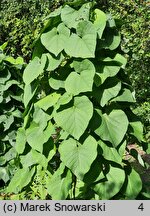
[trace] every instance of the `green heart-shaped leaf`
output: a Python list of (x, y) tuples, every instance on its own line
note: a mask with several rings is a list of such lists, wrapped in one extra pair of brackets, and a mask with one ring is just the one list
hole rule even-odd
[(67, 92), (73, 94), (73, 95), (77, 95), (82, 92), (92, 91), (93, 81), (93, 80), (95, 73), (95, 68), (93, 64), (88, 60), (83, 60), (82, 62), (78, 62), (74, 61), (74, 67), (76, 71), (77, 72), (71, 72), (69, 76), (67, 78), (65, 82), (65, 88)]
[(90, 136), (83, 142), (85, 143), (81, 144), (77, 141), (71, 138), (68, 140), (62, 142), (59, 148), (59, 150), (61, 157), (62, 162), (80, 179), (82, 180), (84, 176), (89, 170), (92, 163), (95, 159), (97, 155), (97, 143), (95, 139), (91, 136)]
[(78, 11), (74, 9), (67, 5), (62, 9), (61, 14), (61, 18), (62, 20), (65, 24), (66, 25), (70, 28), (76, 28), (78, 23), (81, 21), (85, 20), (88, 21), (89, 19), (89, 11), (90, 9), (89, 4), (84, 4)]
[(121, 110), (114, 110), (107, 114), (106, 113), (102, 114), (100, 110), (97, 111), (100, 116), (101, 116), (102, 122), (99, 128), (95, 131), (97, 135), (99, 135), (101, 139), (111, 142), (114, 146), (115, 147), (117, 147), (124, 137), (128, 128), (128, 124), (129, 124), (126, 114)]
[(95, 57), (96, 40), (96, 36), (97, 36), (96, 30), (93, 24), (89, 21), (81, 21), (77, 26), (77, 34), (72, 33), (72, 34), (65, 45), (65, 52), (69, 55), (74, 57), (87, 58), (91, 58)]
[(70, 30), (62, 23), (56, 28), (56, 27), (54, 28), (50, 31), (42, 34), (41, 37), (41, 41), (42, 43), (48, 51), (56, 55), (56, 56), (63, 50), (68, 39), (70, 34)]
[(89, 99), (85, 96), (80, 96), (82, 97), (75, 97), (73, 107), (57, 112), (54, 114), (54, 118), (58, 126), (62, 127), (64, 130), (73, 136), (77, 139), (79, 139), (86, 129), (91, 118), (93, 114), (93, 106)]

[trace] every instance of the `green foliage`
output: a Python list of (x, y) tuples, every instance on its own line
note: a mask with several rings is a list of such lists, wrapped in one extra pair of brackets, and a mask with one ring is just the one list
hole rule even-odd
[[(117, 30), (114, 20), (100, 10), (92, 8), (92, 4), (88, 3), (79, 8), (66, 5), (53, 12), (48, 16), (46, 25), (42, 31), (40, 36), (36, 43), (32, 59), (24, 70), (23, 78), (25, 85), (23, 98), (25, 107), (24, 118), (24, 124), (19, 129), (17, 133), (17, 141), (15, 146), (20, 162), (20, 167), (12, 179), (7, 189), (7, 192), (22, 193), (24, 189), (29, 192), (41, 193), (43, 198), (48, 196), (52, 199), (97, 199), (111, 199), (118, 196), (127, 199), (135, 199), (142, 189), (142, 183), (139, 176), (131, 167), (124, 157), (129, 136), (140, 143), (142, 140), (142, 127), (138, 127), (140, 123), (130, 109), (135, 100), (132, 88), (124, 70), (126, 64), (126, 60), (120, 53), (120, 36)], [(36, 190), (35, 181), (39, 175), (39, 166), (46, 175), (46, 179), (44, 184), (44, 192)], [(138, 185), (137, 190), (131, 190), (130, 184)], [(139, 135), (137, 139), (137, 128)]]
[(50, 8), (56, 5), (56, 1), (52, 1), (52, 3), (48, 0), (42, 1), (44, 0), (2, 0), (0, 3), (0, 39), (1, 43), (8, 41), (8, 45), (6, 49), (6, 51), (10, 54), (15, 57), (19, 56), (23, 56), (26, 61), (27, 61), (31, 58), (32, 46), (33, 41), (36, 39), (40, 30), (43, 25), (43, 23), (42, 19), (50, 12)]
[(149, 23), (150, 15), (149, 4), (147, 1), (121, 0), (114, 1), (110, 0), (109, 2), (108, 9), (112, 14), (117, 21), (118, 25), (122, 24), (121, 25), (121, 33), (122, 37), (121, 48), (126, 54), (128, 58), (128, 63), (126, 69), (130, 76), (133, 86), (135, 89), (137, 102), (140, 104), (146, 101), (150, 101), (150, 86), (149, 84), (150, 80), (149, 69), (150, 65), (149, 61), (150, 55), (150, 50), (149, 27)]
[(8, 45), (4, 43), (0, 48), (0, 128), (1, 132), (0, 137), (0, 174), (1, 186), (7, 185), (8, 182), (11, 178), (15, 171), (19, 167), (19, 162), (17, 158), (17, 153), (14, 147), (16, 140), (16, 132), (23, 122), (22, 121), (23, 102), (22, 101), (23, 92), (22, 73), (24, 64), (23, 60), (20, 56), (16, 59), (9, 56), (7, 56), (3, 53), (3, 49)]

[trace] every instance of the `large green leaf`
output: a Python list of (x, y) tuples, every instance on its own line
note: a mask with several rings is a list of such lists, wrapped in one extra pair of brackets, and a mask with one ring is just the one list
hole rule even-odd
[(51, 178), (47, 181), (47, 188), (48, 192), (51, 196), (53, 200), (62, 200), (66, 199), (69, 193), (70, 188), (71, 190), (72, 179), (72, 175), (70, 171), (69, 170), (65, 171), (65, 166), (61, 163), (60, 167), (55, 172)]
[(60, 156), (62, 161), (78, 178), (82, 180), (84, 176), (89, 170), (91, 165), (95, 159), (97, 155), (97, 143), (95, 139), (91, 136), (90, 136), (83, 142), (85, 143), (81, 144), (77, 141), (71, 138), (62, 142), (59, 148)]
[(77, 34), (74, 33), (73, 32), (65, 45), (65, 52), (69, 55), (74, 57), (89, 58), (93, 58), (95, 57), (96, 39), (96, 30), (93, 24), (89, 21), (81, 21), (77, 26)]
[(99, 38), (100, 39), (101, 39), (103, 32), (105, 28), (107, 19), (106, 14), (102, 11), (98, 9), (96, 9), (94, 10), (95, 16), (94, 26), (96, 27)]
[(31, 178), (33, 177), (35, 171), (35, 167), (34, 166), (31, 170), (28, 168), (24, 168), (17, 170), (15, 174), (11, 180), (11, 181), (7, 188), (7, 192), (10, 193), (17, 193), (19, 192), (26, 186), (31, 182)]
[(107, 175), (106, 174), (107, 180), (105, 182), (101, 182), (95, 185), (94, 188), (95, 192), (99, 195), (100, 199), (105, 200), (107, 200), (111, 198), (119, 192), (124, 182), (125, 178), (125, 174), (123, 170), (121, 169), (110, 166), (110, 169)]
[(121, 110), (113, 110), (108, 114), (104, 113), (103, 115), (100, 111), (97, 111), (98, 113), (101, 117), (102, 121), (100, 127), (95, 131), (97, 135), (99, 135), (102, 140), (108, 141), (112, 143), (114, 147), (117, 147), (124, 137), (128, 128), (128, 120), (126, 114)]
[(90, 9), (89, 4), (84, 4), (78, 11), (74, 9), (67, 5), (62, 9), (61, 14), (61, 18), (62, 20), (65, 24), (66, 25), (70, 28), (76, 28), (79, 22), (80, 22), (84, 20), (88, 21), (89, 19), (89, 11)]
[(50, 31), (42, 34), (41, 37), (41, 41), (42, 43), (48, 51), (56, 55), (56, 56), (64, 49), (65, 45), (67, 42), (69, 38), (70, 32), (70, 31), (62, 22), (57, 28), (55, 27)]
[(93, 64), (88, 60), (84, 60), (80, 62), (76, 61), (73, 62), (75, 70), (75, 72), (71, 72), (69, 76), (67, 78), (65, 82), (65, 88), (67, 92), (73, 94), (73, 95), (77, 95), (82, 92), (92, 91), (93, 81), (93, 80), (95, 73), (95, 68)]
[(128, 177), (128, 182), (127, 187), (125, 192), (126, 198), (127, 199), (135, 199), (142, 189), (142, 182), (140, 177), (138, 173), (133, 169), (132, 170), (129, 176)]
[(91, 118), (93, 114), (93, 106), (89, 99), (85, 96), (80, 96), (82, 97), (75, 97), (73, 106), (71, 107), (55, 113), (54, 116), (54, 118), (58, 126), (62, 127), (66, 131), (77, 139), (79, 139), (86, 129)]
[(45, 65), (41, 63), (40, 59), (37, 57), (35, 57), (27, 66), (24, 71), (23, 75), (23, 79), (26, 85), (28, 85), (34, 80), (41, 74), (43, 73), (43, 68), (44, 70)]

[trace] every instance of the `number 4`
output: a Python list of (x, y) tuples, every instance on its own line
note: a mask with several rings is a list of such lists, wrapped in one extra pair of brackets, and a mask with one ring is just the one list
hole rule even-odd
[(143, 211), (144, 209), (143, 203), (141, 203), (138, 208), (139, 210)]

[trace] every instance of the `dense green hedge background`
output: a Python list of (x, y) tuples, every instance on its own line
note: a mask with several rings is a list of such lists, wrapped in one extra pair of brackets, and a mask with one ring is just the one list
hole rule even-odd
[[(101, 9), (106, 11), (110, 11), (115, 19), (117, 24), (120, 28), (122, 37), (122, 49), (126, 54), (127, 59), (128, 57), (128, 64), (126, 69), (130, 76), (131, 81), (134, 87), (136, 92), (137, 106), (135, 111), (141, 118), (146, 127), (146, 134), (149, 129), (148, 126), (150, 122), (149, 118), (150, 112), (150, 84), (149, 86), (150, 78), (149, 71), (150, 63), (149, 59), (150, 55), (149, 27), (150, 12), (149, 8), (150, 6), (149, 1), (133, 0), (97, 0), (91, 2), (95, 3)], [(64, 0), (2, 0), (0, 3), (0, 45), (7, 41), (8, 44), (5, 50), (6, 53), (11, 55), (14, 57), (22, 56), (27, 63), (31, 57), (32, 49), (34, 40), (36, 40), (41, 29), (44, 25), (44, 18), (52, 11), (56, 8), (65, 3), (80, 5), (88, 1), (84, 0), (74, 0), (70, 1)]]
[[(5, 43), (6, 46), (4, 50), (5, 55), (3, 55), (2, 47), (0, 47), (0, 55), (1, 79), (4, 80), (3, 87), (0, 91), (1, 103), (0, 127), (2, 131), (0, 140), (1, 146), (5, 148), (0, 150), (1, 158), (0, 162), (1, 166), (0, 172), (3, 173), (5, 169), (7, 171), (3, 177), (3, 184), (8, 182), (15, 170), (16, 156), (13, 151), (13, 147), (15, 140), (16, 132), (22, 123), (23, 106), (22, 101), (22, 90), (23, 86), (22, 79), (22, 74), (25, 63), (28, 63), (32, 56), (33, 46), (34, 42), (38, 37), (40, 32), (46, 21), (45, 18), (49, 13), (63, 4), (68, 3), (71, 5), (75, 3), (77, 7), (90, 0), (33, 0), (0, 0), (0, 46)], [(134, 85), (137, 102), (135, 107), (133, 107), (133, 111), (139, 116), (145, 127), (145, 136), (147, 143), (150, 142), (150, 77), (149, 73), (150, 63), (149, 59), (150, 55), (149, 27), (150, 13), (149, 9), (150, 5), (149, 1), (133, 0), (96, 0), (91, 2), (106, 12), (110, 12), (115, 19), (117, 25), (120, 30), (122, 39), (121, 46), (122, 51), (125, 52), (125, 56), (128, 60), (126, 71), (130, 76), (131, 84)], [(34, 191), (40, 181), (41, 184), (45, 184), (45, 176), (40, 174), (35, 182)], [(8, 71), (7, 81), (5, 84), (5, 71)], [(7, 109), (8, 102), (10, 109)], [(16, 75), (14, 71), (17, 71), (17, 77)], [(4, 158), (8, 158), (5, 162)], [(21, 60), (20, 56), (24, 58)], [(18, 60), (15, 59), (19, 56)]]

